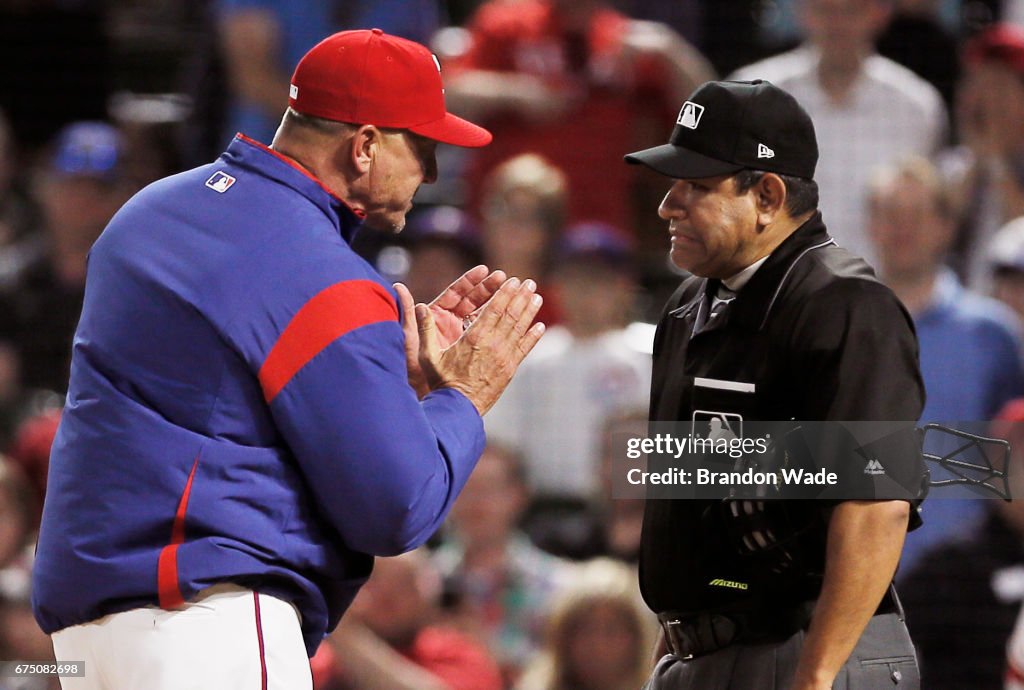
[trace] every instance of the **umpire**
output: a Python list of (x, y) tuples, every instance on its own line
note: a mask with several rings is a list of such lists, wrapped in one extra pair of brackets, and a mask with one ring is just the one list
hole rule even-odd
[[(706, 82), (682, 106), (670, 143), (626, 156), (627, 162), (643, 164), (674, 180), (658, 211), (669, 224), (672, 262), (693, 274), (683, 282), (663, 312), (655, 342), (651, 413), (653, 422), (689, 421), (697, 410), (713, 410), (724, 418), (762, 420), (918, 420), (924, 397), (912, 320), (890, 290), (877, 281), (869, 264), (835, 244), (817, 208), (818, 192), (813, 177), (818, 155), (813, 123), (795, 99), (770, 82)], [(646, 688), (720, 690), (919, 688), (919, 672), (892, 581), (913, 509), (906, 500), (778, 501), (746, 502), (742, 511), (720, 500), (651, 500), (646, 505), (640, 565), (641, 590), (662, 623), (665, 655), (659, 661)], [(919, 466), (920, 456), (907, 458), (908, 465)]]

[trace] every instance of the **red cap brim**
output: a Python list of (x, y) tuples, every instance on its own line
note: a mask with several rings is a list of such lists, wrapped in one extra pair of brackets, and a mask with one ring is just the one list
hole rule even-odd
[(483, 147), (492, 141), (492, 134), (486, 129), (447, 112), (443, 118), (426, 124), (408, 127), (410, 131), (430, 139), (443, 143), (465, 147)]

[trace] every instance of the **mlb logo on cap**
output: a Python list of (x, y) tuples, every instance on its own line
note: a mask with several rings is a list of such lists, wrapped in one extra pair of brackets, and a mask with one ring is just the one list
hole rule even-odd
[(225, 193), (235, 182), (237, 179), (223, 172), (219, 171), (215, 173), (206, 181), (205, 186), (219, 193)]
[(691, 101), (686, 101), (683, 106), (680, 112), (677, 120), (677, 124), (692, 129), (696, 129), (702, 116), (704, 111), (704, 107)]

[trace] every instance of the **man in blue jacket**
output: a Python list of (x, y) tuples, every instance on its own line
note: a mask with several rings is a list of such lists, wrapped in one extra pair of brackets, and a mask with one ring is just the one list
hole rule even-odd
[(308, 657), (337, 622), (370, 572), (374, 555), (396, 555), (422, 544), (440, 525), (483, 450), (482, 414), (495, 402), (517, 366), (543, 332), (543, 324), (530, 325), (541, 303), (533, 285), (477, 266), (429, 305), (414, 305), (407, 289), (390, 287), (348, 244), (360, 222), (380, 231), (400, 230), (418, 185), (436, 179), (435, 145), (483, 146), (490, 133), (446, 112), (437, 58), (421, 45), (374, 30), (345, 32), (327, 38), (302, 58), (291, 80), (289, 108), (270, 149), (240, 134), (215, 163), (156, 182), (119, 210), (91, 251), (84, 308), (75, 339), (69, 395), (53, 451), (34, 579), (33, 603), (39, 624), (53, 636), (57, 659), (85, 661), (85, 678), (63, 678), (70, 688), (310, 688)]

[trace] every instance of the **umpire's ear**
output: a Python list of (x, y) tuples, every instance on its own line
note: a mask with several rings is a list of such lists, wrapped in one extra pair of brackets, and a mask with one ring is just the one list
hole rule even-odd
[(779, 218), (780, 214), (785, 213), (785, 206), (787, 195), (785, 184), (776, 173), (766, 172), (750, 190), (754, 197), (759, 225), (763, 227), (769, 226)]

